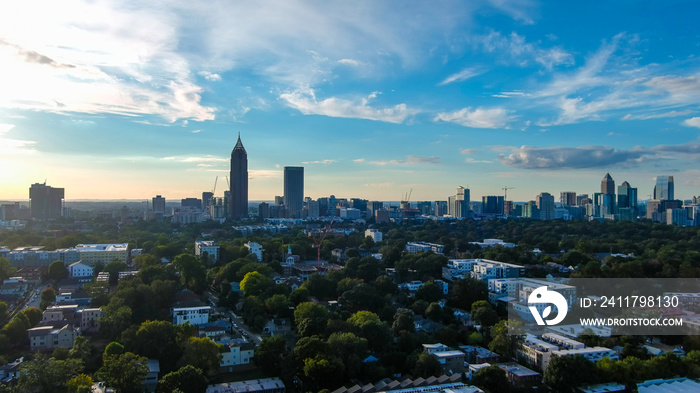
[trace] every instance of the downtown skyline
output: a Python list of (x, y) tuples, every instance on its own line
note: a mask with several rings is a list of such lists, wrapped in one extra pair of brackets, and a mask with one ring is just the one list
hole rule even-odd
[(677, 197), (684, 200), (700, 193), (700, 141), (700, 60), (695, 55), (699, 31), (693, 20), (700, 6), (691, 2), (550, 4), (526, 1), (508, 2), (442, 3), (440, 8), (420, 3), (364, 3), (358, 4), (295, 2), (235, 3), (213, 2), (206, 7), (177, 2), (71, 2), (61, 5), (26, 2), (0, 5), (0, 120), (0, 200), (25, 200), (29, 184), (41, 182), (66, 189), (66, 199), (144, 199), (159, 194), (175, 200), (211, 191), (216, 176), (220, 176), (216, 195), (222, 196), (238, 131), (248, 151), (249, 200), (269, 200), (283, 193), (283, 167), (305, 166), (305, 197), (342, 196), (395, 201), (412, 188), (412, 200), (445, 200), (460, 184), (471, 189), (472, 195), (500, 195), (507, 185), (509, 200), (528, 201), (543, 190), (557, 196), (560, 191), (594, 192), (605, 172), (638, 188), (640, 201), (651, 194), (657, 174), (675, 176)]

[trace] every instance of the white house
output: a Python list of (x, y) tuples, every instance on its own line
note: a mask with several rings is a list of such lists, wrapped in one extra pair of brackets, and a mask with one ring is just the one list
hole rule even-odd
[(68, 269), (71, 277), (92, 277), (93, 275), (94, 268), (80, 261), (68, 265)]
[(251, 343), (242, 343), (230, 342), (225, 344), (224, 351), (221, 353), (222, 357), (220, 363), (220, 368), (229, 368), (228, 371), (232, 371), (232, 367), (242, 365), (250, 364), (254, 355), (255, 346)]
[(382, 232), (376, 229), (367, 229), (365, 232), (365, 237), (371, 237), (374, 242), (380, 242), (383, 240), (383, 236)]
[(215, 262), (219, 260), (220, 254), (220, 247), (218, 242), (212, 241), (195, 241), (195, 255), (198, 256), (204, 255), (206, 252), (210, 261)]
[(211, 306), (203, 306), (199, 307), (194, 307), (172, 308), (173, 324), (183, 324), (187, 322), (193, 325), (198, 325), (208, 323), (211, 310)]
[(262, 260), (262, 255), (263, 249), (262, 245), (259, 244), (254, 242), (249, 242), (245, 244), (245, 246), (249, 251), (252, 254), (256, 255), (258, 261), (261, 262)]

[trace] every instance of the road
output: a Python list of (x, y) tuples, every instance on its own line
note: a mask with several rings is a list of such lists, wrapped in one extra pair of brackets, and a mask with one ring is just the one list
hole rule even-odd
[[(254, 343), (256, 347), (259, 345), (262, 339), (259, 335), (253, 332), (244, 324), (243, 319), (238, 317), (234, 312), (230, 311), (229, 310), (229, 314), (231, 318), (231, 321), (234, 325), (233, 329), (237, 330), (243, 334), (250, 342)], [(238, 328), (235, 327), (237, 324)]]

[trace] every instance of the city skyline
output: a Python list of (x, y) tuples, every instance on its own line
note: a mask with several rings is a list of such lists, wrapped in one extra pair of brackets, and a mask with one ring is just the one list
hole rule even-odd
[[(641, 4), (504, 2), (444, 3), (440, 7), (416, 2), (397, 9), (390, 3), (349, 4), (292, 2), (250, 4), (213, 2), (207, 8), (177, 3), (78, 2), (44, 5), (39, 15), (33, 2), (1, 5), (0, 12), (0, 96), (0, 200), (28, 200), (28, 186), (41, 182), (66, 189), (66, 199), (149, 199), (158, 194), (173, 199), (199, 196), (229, 172), (229, 155), (240, 131), (248, 152), (249, 200), (270, 200), (283, 193), (283, 167), (304, 166), (305, 195), (314, 198), (331, 195), (397, 201), (412, 188), (412, 200), (446, 200), (460, 184), (471, 189), (472, 196), (500, 195), (507, 185), (509, 201), (529, 201), (543, 191), (556, 196), (563, 191), (593, 194), (606, 172), (638, 189), (640, 201), (652, 194), (656, 176), (674, 176), (676, 197), (683, 200), (700, 194), (700, 141), (700, 84), (694, 16), (700, 9), (696, 3)], [(586, 22), (586, 35), (570, 16)], [(215, 196), (224, 196), (221, 179)], [(126, 34), (123, 26), (139, 26)]]

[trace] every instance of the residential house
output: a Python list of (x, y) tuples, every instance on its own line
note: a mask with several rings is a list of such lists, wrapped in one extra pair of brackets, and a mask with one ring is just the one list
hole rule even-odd
[(285, 335), (291, 332), (292, 328), (292, 323), (290, 319), (286, 318), (276, 318), (267, 322), (263, 329), (263, 333), (266, 333), (272, 335)]
[(30, 342), (30, 351), (50, 351), (59, 347), (68, 348), (72, 348), (75, 339), (79, 334), (79, 330), (67, 323), (58, 328), (50, 325), (39, 326), (27, 330)]

